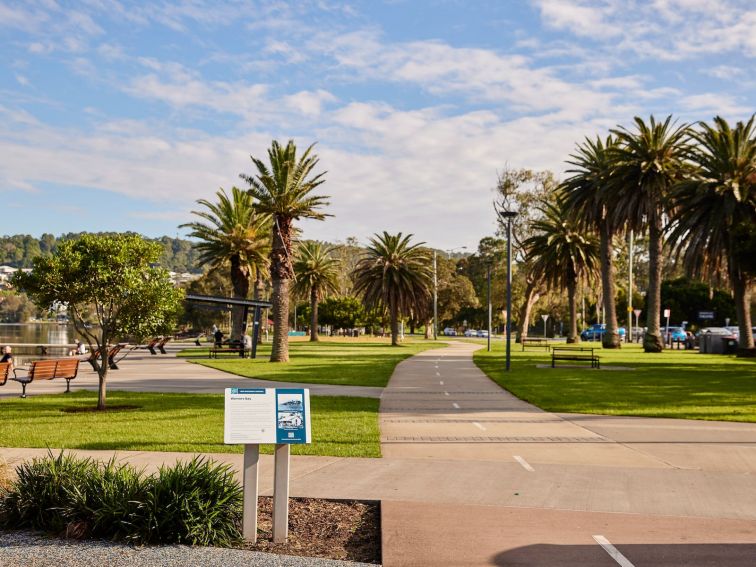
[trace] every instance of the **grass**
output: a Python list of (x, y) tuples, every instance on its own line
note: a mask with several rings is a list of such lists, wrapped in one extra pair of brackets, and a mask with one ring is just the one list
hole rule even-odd
[[(0, 429), (3, 433), (0, 443), (8, 447), (44, 447), (73, 449), (240, 453), (242, 445), (224, 445), (223, 440), (224, 397), (220, 394), (166, 394), (111, 391), (108, 395), (108, 405), (136, 405), (141, 409), (103, 413), (94, 412), (64, 413), (64, 409), (95, 406), (97, 398), (97, 392), (78, 391), (68, 394), (46, 395), (0, 400)], [(311, 398), (312, 444), (292, 446), (292, 455), (321, 455), (345, 457), (380, 457), (378, 418), (379, 399), (316, 396)], [(262, 445), (261, 452), (272, 453), (272, 445)]]
[(305, 340), (291, 340), (290, 345), (291, 362), (284, 364), (269, 364), (270, 344), (259, 345), (257, 359), (243, 359), (229, 354), (219, 359), (208, 359), (208, 348), (186, 349), (178, 354), (193, 362), (245, 377), (274, 381), (339, 385), (385, 387), (396, 365), (403, 360), (424, 350), (445, 347), (444, 343), (421, 340), (409, 340), (398, 347), (392, 347), (388, 339), (324, 339), (313, 344)]
[[(585, 368), (537, 368), (537, 364), (550, 365), (551, 357), (548, 352), (531, 350), (522, 353), (520, 345), (512, 344), (511, 372), (504, 372), (504, 346), (499, 339), (490, 354), (485, 349), (475, 352), (474, 361), (489, 377), (518, 397), (548, 411), (567, 413), (583, 413), (751, 422), (756, 422), (756, 362), (748, 359), (738, 359), (733, 356), (700, 354), (696, 351), (670, 350), (656, 354), (645, 354), (639, 345), (625, 345), (621, 350), (600, 350), (602, 371)], [(626, 371), (607, 369), (613, 366), (633, 368)], [(581, 346), (596, 346), (598, 343), (585, 343)]]

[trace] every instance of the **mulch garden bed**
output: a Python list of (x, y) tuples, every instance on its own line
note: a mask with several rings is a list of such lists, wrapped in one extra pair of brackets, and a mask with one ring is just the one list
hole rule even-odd
[(315, 557), (371, 563), (381, 563), (381, 553), (380, 503), (371, 501), (345, 501), (307, 498), (289, 498), (289, 536), (286, 544), (274, 544), (272, 540), (272, 511), (273, 501), (271, 497), (260, 497), (258, 501), (258, 540), (256, 545), (245, 544), (245, 549), (289, 555)]

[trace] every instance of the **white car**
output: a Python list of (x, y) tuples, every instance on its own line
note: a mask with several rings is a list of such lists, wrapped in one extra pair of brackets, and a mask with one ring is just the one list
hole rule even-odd
[(478, 330), (477, 333), (477, 337), (482, 338), (488, 338), (489, 333), (488, 332), (487, 330)]
[(443, 334), (446, 336), (456, 336), (456, 331), (454, 328), (448, 327), (443, 330)]
[(468, 329), (464, 332), (464, 336), (467, 337), (477, 337), (479, 332), (473, 329)]

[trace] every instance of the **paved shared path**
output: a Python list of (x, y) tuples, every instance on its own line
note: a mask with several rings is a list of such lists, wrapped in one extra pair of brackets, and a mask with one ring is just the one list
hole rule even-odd
[[(599, 567), (634, 566), (751, 566), (756, 564), (756, 424), (557, 414), (545, 412), (508, 394), (487, 378), (471, 361), (476, 345), (452, 342), (447, 348), (424, 352), (399, 364), (381, 398), (380, 418), (383, 459), (350, 459), (330, 457), (292, 457), (292, 495), (330, 498), (381, 499), (384, 565), (526, 565)], [(119, 452), (119, 456), (149, 469), (187, 456), (177, 453)], [(261, 490), (269, 495), (272, 490), (272, 457), (262, 456)], [(203, 387), (203, 378), (187, 378), (208, 369), (178, 361), (175, 372)], [(0, 456), (13, 463), (45, 450), (0, 449)], [(213, 457), (241, 468), (241, 455), (220, 454)], [(216, 391), (227, 385), (219, 375), (206, 376)], [(85, 453), (105, 459), (113, 453), (90, 451)]]

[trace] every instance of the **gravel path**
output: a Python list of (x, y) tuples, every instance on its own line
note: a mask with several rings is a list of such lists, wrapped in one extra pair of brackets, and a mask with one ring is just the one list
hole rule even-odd
[(67, 567), (126, 567), (268, 567), (355, 567), (368, 565), (360, 563), (288, 556), (232, 549), (195, 547), (176, 545), (168, 546), (138, 547), (102, 541), (78, 541), (44, 537), (25, 531), (12, 532), (0, 532), (0, 567), (40, 567), (44, 566)]

